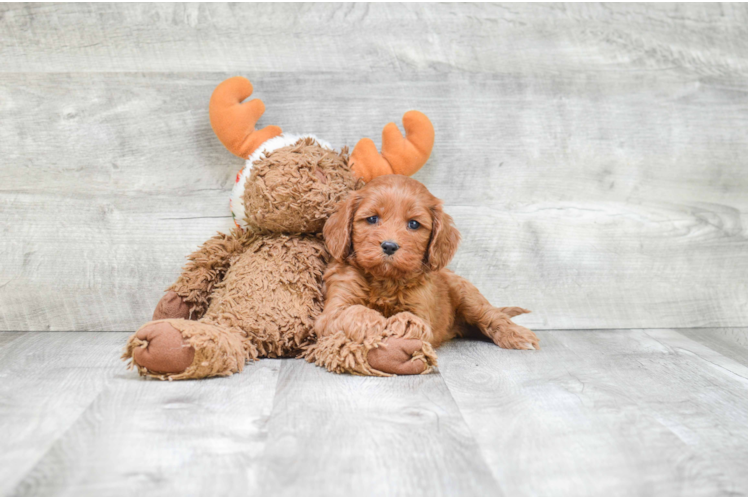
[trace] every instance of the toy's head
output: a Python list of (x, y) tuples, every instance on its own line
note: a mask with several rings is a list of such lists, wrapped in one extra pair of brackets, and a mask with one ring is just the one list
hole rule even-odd
[(382, 154), (378, 153), (371, 139), (361, 139), (349, 157), (346, 147), (339, 152), (334, 151), (329, 144), (311, 135), (297, 136), (284, 133), (277, 126), (269, 126), (255, 131), (255, 124), (266, 108), (260, 99), (241, 102), (252, 94), (253, 88), (249, 81), (241, 77), (233, 77), (223, 82), (214, 90), (210, 103), (210, 120), (215, 133), (227, 149), (236, 155), (247, 160), (245, 168), (237, 175), (231, 201), (232, 214), (238, 227), (246, 229), (290, 233), (320, 233), (326, 221), (349, 192), (358, 188), (375, 177), (388, 174), (413, 175), (427, 160), (433, 147), (434, 131), (428, 117), (417, 111), (409, 111), (402, 117), (407, 136), (402, 136), (395, 123), (390, 123), (383, 129)]
[(334, 211), (337, 204), (362, 183), (350, 169), (346, 150), (339, 153), (323, 146), (313, 137), (304, 137), (287, 146), (273, 150), (252, 163), (245, 180), (240, 177), (233, 193), (240, 202), (232, 213), (243, 210), (245, 224), (254, 230), (293, 233), (316, 233), (321, 231), (326, 221)]

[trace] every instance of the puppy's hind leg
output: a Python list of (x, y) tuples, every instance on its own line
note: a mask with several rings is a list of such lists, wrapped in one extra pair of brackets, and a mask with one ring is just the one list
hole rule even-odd
[(468, 324), (477, 326), (483, 334), (493, 340), (495, 344), (503, 348), (509, 349), (532, 350), (539, 349), (539, 341), (534, 332), (513, 322), (510, 318), (517, 315), (531, 312), (519, 307), (498, 308), (491, 305), (474, 285), (467, 280), (453, 273), (449, 272), (447, 276), (450, 288), (450, 292), (457, 303), (457, 312)]

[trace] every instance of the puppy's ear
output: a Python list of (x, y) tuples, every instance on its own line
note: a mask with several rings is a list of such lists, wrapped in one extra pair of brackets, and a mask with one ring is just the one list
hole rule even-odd
[(334, 259), (340, 261), (344, 261), (351, 252), (352, 225), (354, 216), (359, 202), (359, 195), (354, 191), (349, 194), (348, 198), (340, 203), (337, 209), (327, 221), (323, 229), (323, 234), (327, 248)]
[(432, 209), (432, 226), (431, 237), (425, 259), (427, 264), (432, 271), (438, 271), (445, 267), (451, 260), (454, 256), (460, 241), (460, 232), (454, 227), (452, 217), (443, 212), (441, 203)]

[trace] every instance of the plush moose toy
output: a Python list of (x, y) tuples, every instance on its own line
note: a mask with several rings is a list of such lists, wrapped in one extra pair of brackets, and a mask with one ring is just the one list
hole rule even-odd
[(351, 343), (310, 350), (317, 340), (312, 326), (323, 308), (323, 274), (329, 258), (321, 234), (325, 222), (348, 193), (377, 176), (394, 173), (412, 176), (427, 160), (433, 147), (434, 130), (426, 115), (412, 110), (403, 116), (405, 138), (393, 122), (383, 129), (381, 155), (370, 139), (361, 139), (349, 157), (345, 146), (339, 153), (314, 135), (287, 135), (274, 125), (256, 131), (254, 126), (266, 108), (258, 98), (244, 103), (254, 90), (249, 80), (235, 76), (217, 85), (208, 107), (213, 130), (229, 151), (246, 160), (246, 166), (237, 176), (230, 203), (236, 227), (228, 234), (217, 233), (190, 256), (182, 273), (159, 302), (151, 320), (129, 338), (123, 356), (144, 376), (173, 380), (223, 376), (242, 371), (245, 362), (263, 357), (303, 356), (335, 372), (371, 373), (366, 354), (379, 346)]

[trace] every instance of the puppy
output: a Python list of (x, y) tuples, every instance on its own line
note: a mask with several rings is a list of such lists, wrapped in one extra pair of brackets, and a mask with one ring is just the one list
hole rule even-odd
[(441, 200), (436, 198), (418, 181), (402, 175), (385, 175), (374, 179), (359, 190), (351, 193), (324, 226), (324, 238), (329, 252), (334, 260), (325, 273), (325, 308), (314, 324), (318, 339), (317, 351), (306, 357), (334, 371), (370, 375), (415, 374), (427, 372), (436, 364), (435, 347), (465, 332), (472, 325), (500, 347), (510, 349), (538, 349), (539, 341), (533, 332), (512, 322), (511, 317), (528, 311), (521, 308), (495, 308), (488, 302), (474, 285), (445, 268), (456, 252), (460, 237), (451, 217), (443, 212)]

